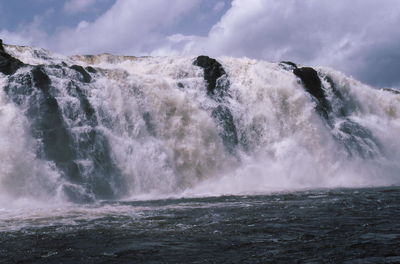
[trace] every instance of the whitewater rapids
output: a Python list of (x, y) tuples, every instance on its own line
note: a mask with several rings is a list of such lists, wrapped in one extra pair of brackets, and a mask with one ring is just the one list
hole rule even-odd
[[(27, 65), (9, 76), (0, 73), (0, 180), (0, 205), (5, 206), (11, 203), (43, 202), (88, 201), (106, 199), (156, 199), (162, 197), (182, 197), (257, 194), (304, 189), (398, 185), (400, 181), (400, 141), (398, 137), (400, 130), (400, 95), (393, 92), (373, 88), (339, 72), (325, 67), (315, 67), (332, 110), (328, 122), (316, 109), (317, 101), (304, 88), (302, 82), (292, 71), (282, 64), (243, 58), (220, 57), (216, 59), (222, 65), (230, 84), (226, 96), (217, 100), (207, 93), (207, 85), (202, 68), (193, 64), (195, 57), (133, 57), (104, 54), (96, 56), (64, 56), (40, 49), (7, 45), (4, 50)], [(228, 147), (223, 136), (226, 132), (213, 113), (219, 107), (230, 110), (238, 143)], [(56, 118), (60, 130), (69, 141), (52, 143), (45, 138), (48, 118)], [(61, 113), (56, 117), (41, 108), (41, 97), (53, 100)], [(50, 158), (55, 144), (58, 150), (66, 149), (65, 157)], [(36, 69), (46, 76), (42, 84), (36, 83), (34, 74)], [(346, 130), (341, 124), (352, 124)], [(32, 88), (41, 85), (47, 86), (40, 89)]]

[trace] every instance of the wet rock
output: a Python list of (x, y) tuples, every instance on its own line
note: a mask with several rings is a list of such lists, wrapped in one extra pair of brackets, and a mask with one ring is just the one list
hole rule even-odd
[(225, 146), (229, 152), (233, 152), (234, 149), (238, 143), (238, 138), (237, 133), (232, 114), (229, 108), (223, 105), (220, 105), (212, 111), (212, 116), (218, 125), (221, 129), (220, 135), (222, 138)]
[(389, 88), (384, 88), (381, 90), (385, 91), (390, 92), (394, 94), (398, 94), (396, 95), (400, 94), (400, 90), (397, 90)]
[(88, 72), (93, 73), (97, 73), (97, 70), (94, 68), (90, 66), (88, 66), (85, 68)]
[(300, 78), (306, 91), (312, 95), (316, 99), (317, 103), (316, 109), (318, 113), (322, 116), (327, 120), (329, 119), (329, 112), (331, 111), (331, 107), (327, 99), (324, 91), (322, 87), (322, 84), (317, 72), (313, 68), (309, 67), (304, 67), (300, 68), (297, 68), (292, 71), (296, 76)]
[(7, 53), (5, 51), (2, 40), (0, 38), (0, 72), (6, 75), (11, 75), (15, 73), (18, 69), (24, 66), (24, 64), (19, 60), (13, 57)]
[(290, 61), (281, 61), (279, 64), (282, 68), (286, 70), (291, 71), (295, 69), (297, 69), (297, 65), (294, 63)]
[[(126, 187), (122, 179), (121, 173), (111, 156), (111, 151), (107, 138), (101, 130), (97, 129), (98, 123), (95, 110), (90, 103), (81, 83), (91, 82), (92, 78), (88, 72), (97, 72), (91, 67), (84, 68), (78, 65), (69, 66), (64, 63), (60, 65), (40, 66), (26, 65), (4, 52), (4, 48), (0, 44), (0, 71), (10, 75), (8, 83), (3, 88), (11, 100), (17, 105), (23, 105), (30, 124), (31, 135), (40, 142), (37, 152), (38, 158), (53, 162), (65, 179), (72, 184), (65, 191), (66, 195), (74, 202), (85, 202), (90, 201), (94, 198), (111, 199), (116, 197), (115, 189), (118, 189), (120, 194), (124, 193)], [(69, 104), (58, 100), (58, 93), (56, 88), (52, 86), (52, 81), (49, 75), (57, 68), (57, 78), (70, 78), (67, 68), (77, 71), (77, 78), (69, 81), (66, 88), (68, 95), (77, 99), (80, 103), (74, 104)], [(30, 67), (30, 71), (14, 74), (20, 66)], [(75, 126), (83, 126), (84, 130), (75, 131), (70, 127), (71, 123)], [(90, 165), (82, 165), (78, 160), (86, 160)]]
[(34, 136), (41, 139), (45, 156), (44, 158), (54, 161), (58, 165), (62, 165), (58, 163), (70, 162), (71, 160), (75, 159), (76, 154), (72, 146), (73, 140), (64, 122), (61, 110), (57, 101), (54, 97), (47, 93), (40, 93), (29, 98), (29, 107), (27, 113), (28, 118), (31, 120), (32, 126), (32, 131)]
[(301, 68), (296, 68), (293, 72), (294, 74), (300, 78), (306, 90), (317, 99), (321, 100), (325, 99), (325, 95), (324, 92), (321, 87), (322, 87), (321, 81), (317, 73), (313, 68), (309, 67), (303, 67)]
[(226, 77), (227, 75), (221, 64), (216, 60), (207, 56), (198, 56), (193, 63), (193, 65), (201, 67), (204, 71), (204, 78), (207, 83), (207, 91), (209, 95), (216, 95), (223, 96), (226, 92), (229, 86), (229, 82)]
[(149, 112), (144, 112), (142, 116), (144, 121), (145, 121), (145, 125), (147, 130), (150, 135), (155, 136), (156, 136), (156, 133), (155, 126), (154, 126), (152, 118)]
[[(77, 188), (78, 192), (65, 190), (71, 201), (78, 202), (90, 201), (86, 197), (94, 197), (104, 199), (111, 199), (115, 197), (114, 188), (118, 188), (123, 194), (124, 184), (110, 184), (121, 182), (121, 173), (110, 155), (110, 148), (109, 143), (102, 131), (96, 129), (98, 124), (95, 112), (78, 80), (71, 80), (66, 87), (69, 96), (77, 98), (80, 103), (75, 105), (61, 105), (56, 96), (57, 92), (53, 89), (51, 80), (44, 66), (29, 66), (33, 69), (29, 72), (10, 76), (10, 82), (4, 89), (11, 100), (18, 105), (26, 105), (26, 115), (29, 121), (32, 135), (41, 143), (37, 153), (39, 158), (52, 161), (62, 174), (65, 179), (71, 183), (79, 185), (82, 189)], [(81, 132), (73, 132), (66, 119), (75, 121), (76, 125), (87, 127)], [(76, 162), (80, 160), (90, 161), (92, 167), (84, 168)], [(87, 194), (81, 194), (82, 190)]]
[(286, 64), (295, 68), (297, 68), (297, 65), (294, 63), (290, 61), (283, 61), (279, 62), (282, 64)]
[(332, 120), (331, 125), (332, 131), (334, 138), (342, 143), (350, 158), (356, 156), (366, 159), (373, 158), (382, 153), (382, 149), (380, 143), (374, 136), (370, 130), (355, 122), (349, 119), (349, 117), (355, 109), (354, 107), (354, 103), (348, 100), (338, 88), (330, 76), (321, 74), (321, 78), (327, 82), (326, 88), (331, 90), (332, 95), (330, 99), (330, 115)]
[(90, 75), (82, 66), (78, 65), (72, 65), (70, 68), (78, 72), (79, 74), (79, 79), (80, 81), (85, 83), (89, 83), (92, 79)]
[(350, 157), (355, 155), (359, 156), (364, 159), (369, 158), (373, 158), (381, 154), (381, 146), (379, 142), (373, 135), (371, 131), (357, 123), (346, 118), (338, 127), (338, 133), (335, 134), (335, 138), (341, 141), (344, 145)]
[(5, 54), (4, 46), (3, 45), (3, 41), (4, 40), (0, 39), (0, 52), (4, 52)]
[(32, 76), (33, 85), (37, 88), (46, 93), (48, 93), (50, 88), (50, 83), (51, 83), (50, 79), (42, 66), (35, 66), (32, 70), (31, 72)]
[(214, 108), (211, 114), (212, 117), (218, 126), (220, 130), (220, 135), (227, 150), (231, 153), (233, 153), (235, 148), (238, 143), (238, 138), (237, 133), (232, 114), (229, 108), (221, 103), (224, 101), (224, 96), (226, 95), (230, 85), (230, 83), (226, 73), (221, 64), (216, 60), (207, 56), (198, 56), (192, 64), (201, 67), (204, 71), (204, 78), (207, 83), (207, 94), (216, 101), (220, 103), (216, 108)]
[[(92, 161), (94, 171), (90, 174), (92, 178), (90, 181), (90, 192), (93, 193), (96, 198), (107, 199), (113, 199), (119, 195), (126, 193), (127, 189), (125, 182), (122, 178), (121, 172), (120, 170), (111, 156), (112, 151), (107, 137), (102, 132), (95, 128), (91, 132), (91, 137), (85, 142), (87, 147), (82, 148), (78, 145), (79, 152), (83, 157)], [(118, 193), (114, 192), (118, 189)]]
[(67, 87), (67, 91), (69, 95), (79, 99), (80, 105), (80, 107), (83, 112), (84, 113), (86, 118), (85, 121), (90, 121), (88, 122), (92, 125), (97, 125), (97, 122), (94, 109), (90, 103), (85, 92), (79, 87), (78, 83), (72, 80), (68, 83)]
[(354, 107), (351, 102), (348, 102), (347, 99), (337, 87), (331, 77), (327, 75), (323, 75), (322, 78), (329, 84), (330, 88), (333, 93), (333, 98), (330, 99), (332, 100), (330, 103), (331, 109), (333, 114), (338, 117), (345, 117), (347, 116), (352, 112)]

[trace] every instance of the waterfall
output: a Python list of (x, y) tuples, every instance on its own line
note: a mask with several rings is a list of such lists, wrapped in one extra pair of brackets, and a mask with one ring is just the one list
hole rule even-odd
[(0, 54), (0, 199), (13, 199), (20, 198), (85, 202), (106, 199), (126, 199), (143, 196), (149, 197), (236, 194), (252, 194), (294, 189), (392, 185), (400, 183), (400, 141), (396, 139), (400, 131), (400, 95), (393, 91), (375, 89), (332, 69), (321, 67), (303, 67), (290, 62), (273, 63), (245, 58), (173, 57), (143, 57), (103, 55), (82, 55), (69, 57), (36, 48), (5, 45)]

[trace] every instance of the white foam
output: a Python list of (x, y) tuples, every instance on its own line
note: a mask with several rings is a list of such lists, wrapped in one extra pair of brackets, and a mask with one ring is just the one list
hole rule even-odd
[[(400, 131), (400, 96), (389, 92), (377, 90), (331, 69), (318, 68), (321, 72), (330, 76), (352, 106), (354, 110), (349, 118), (369, 129), (380, 142), (384, 151), (382, 156), (367, 160), (355, 157), (350, 159), (346, 156), (341, 145), (333, 139), (330, 129), (314, 110), (315, 104), (294, 75), (277, 64), (243, 58), (219, 58), (229, 76), (231, 97), (225, 102), (231, 109), (241, 143), (236, 154), (232, 155), (226, 151), (210, 111), (218, 104), (207, 96), (201, 69), (192, 65), (193, 57), (163, 57), (131, 59), (118, 58), (114, 60), (106, 59), (93, 60), (93, 66), (98, 68), (94, 82), (80, 86), (96, 111), (100, 130), (106, 135), (111, 147), (111, 155), (121, 170), (128, 189), (127, 199), (153, 199), (159, 197), (204, 196), (235, 194), (256, 194), (269, 192), (316, 188), (377, 186), (400, 184), (399, 172), (400, 142), (397, 138)], [(24, 197), (40, 197), (42, 192), (48, 192), (52, 196), (58, 195), (56, 190), (64, 183), (50, 164), (35, 157), (35, 143), (29, 134), (28, 122), (18, 108), (7, 100), (5, 94), (1, 91), (0, 106), (0, 190), (8, 195)], [(88, 65), (87, 61), (46, 53), (46, 57), (28, 49), (7, 48), (15, 55), (32, 64), (48, 61), (55, 63), (66, 61)], [(65, 92), (66, 81), (51, 76), (53, 85), (59, 90), (58, 100), (62, 108), (76, 100)], [(68, 125), (74, 130), (84, 129), (71, 121)], [(7, 83), (6, 77), (1, 77), (2, 87)], [(144, 115), (148, 115), (150, 120), (145, 120)]]

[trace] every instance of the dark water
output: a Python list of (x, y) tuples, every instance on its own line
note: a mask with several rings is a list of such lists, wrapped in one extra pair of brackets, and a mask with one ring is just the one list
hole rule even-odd
[(2, 217), (0, 225), (0, 263), (400, 263), (400, 187), (395, 187), (381, 188), (309, 191), (261, 196), (232, 196), (205, 198), (125, 202), (109, 202), (87, 206), (70, 206), (66, 209), (55, 209), (11, 217)]

